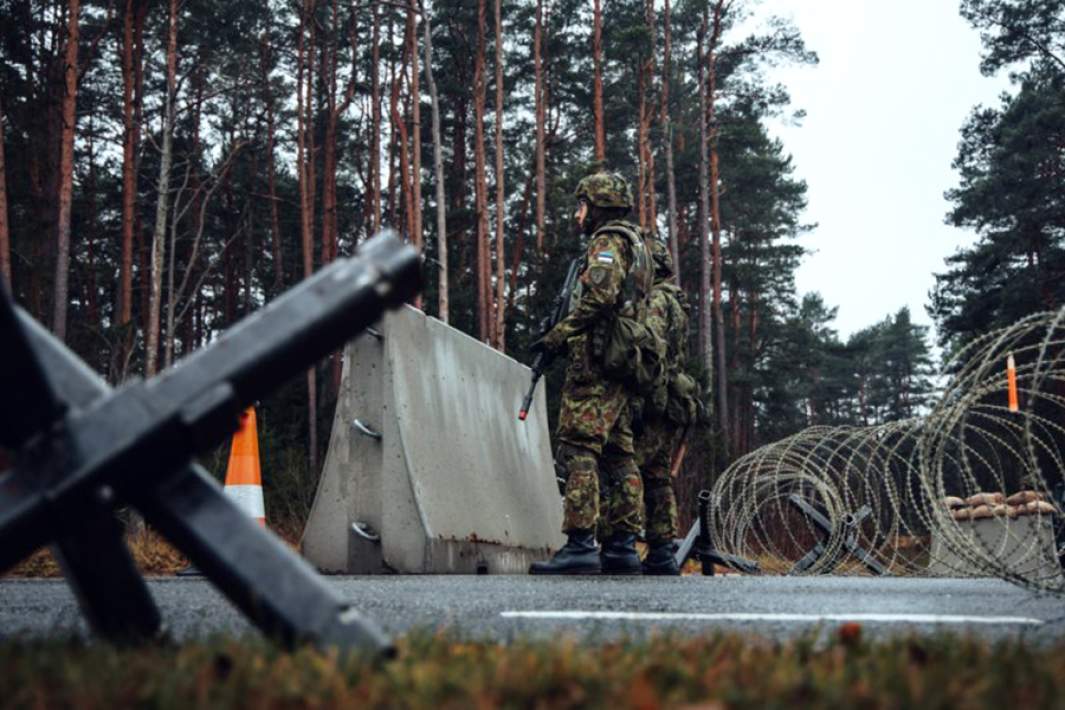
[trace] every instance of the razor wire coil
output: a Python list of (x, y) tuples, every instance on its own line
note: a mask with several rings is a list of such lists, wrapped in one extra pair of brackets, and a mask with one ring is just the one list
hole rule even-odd
[[(1065, 308), (1026, 317), (1012, 326), (981, 336), (960, 350), (944, 367), (952, 374), (939, 397), (924, 416), (872, 426), (815, 426), (755, 450), (736, 461), (716, 479), (709, 514), (711, 538), (718, 551), (758, 561), (764, 571), (774, 573), (867, 573), (849, 552), (856, 543), (892, 575), (993, 576), (1036, 590), (1065, 594), (1059, 556), (1064, 552), (1056, 541), (1063, 521), (1061, 503), (1065, 489)], [(1008, 406), (1006, 360), (1011, 353), (1016, 362), (1017, 411)], [(814, 506), (830, 523), (828, 532), (813, 524), (795, 500)], [(797, 569), (797, 562), (816, 548), (819, 552), (806, 569)], [(867, 505), (869, 513), (860, 520), (853, 517)]]

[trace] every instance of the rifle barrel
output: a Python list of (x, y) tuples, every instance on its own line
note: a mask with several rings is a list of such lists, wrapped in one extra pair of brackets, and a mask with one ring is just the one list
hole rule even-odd
[(519, 420), (524, 422), (531, 407), (536, 387), (544, 371), (544, 355), (542, 352), (537, 354), (532, 366), (532, 376), (530, 385), (523, 400), (519, 413)]

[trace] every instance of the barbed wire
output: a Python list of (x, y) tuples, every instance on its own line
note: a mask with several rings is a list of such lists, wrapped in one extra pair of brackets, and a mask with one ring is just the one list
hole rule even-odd
[(759, 449), (736, 461), (715, 481), (710, 512), (711, 538), (719, 551), (757, 561), (766, 572), (792, 574), (822, 573), (963, 576), (995, 576), (1032, 589), (1065, 594), (1059, 554), (1065, 553), (1057, 542), (1065, 474), (1065, 308), (1037, 314), (971, 342), (947, 363), (948, 384), (925, 416), (873, 426), (816, 426)]

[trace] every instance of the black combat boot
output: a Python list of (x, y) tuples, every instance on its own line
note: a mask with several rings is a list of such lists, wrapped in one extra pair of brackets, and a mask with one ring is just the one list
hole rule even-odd
[(643, 575), (668, 576), (678, 576), (680, 572), (675, 560), (674, 542), (656, 542), (650, 543), (648, 552), (642, 564)]
[(600, 560), (593, 531), (587, 530), (576, 530), (569, 533), (567, 543), (547, 562), (536, 562), (531, 565), (529, 571), (530, 575), (594, 575), (599, 574), (601, 569)]
[(635, 547), (636, 535), (632, 533), (618, 532), (603, 542), (602, 552), (600, 553), (602, 574), (619, 575), (641, 575), (641, 563)]

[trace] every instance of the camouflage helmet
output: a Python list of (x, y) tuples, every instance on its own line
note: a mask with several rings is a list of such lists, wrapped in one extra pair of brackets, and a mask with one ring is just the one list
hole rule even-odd
[(574, 194), (575, 199), (583, 199), (592, 205), (598, 207), (632, 209), (633, 201), (631, 189), (627, 181), (620, 175), (616, 173), (598, 172), (587, 176), (580, 180)]
[(655, 275), (660, 278), (667, 278), (673, 276), (674, 272), (674, 266), (671, 254), (669, 249), (665, 242), (656, 237), (650, 237), (646, 239), (647, 245), (655, 265)]

